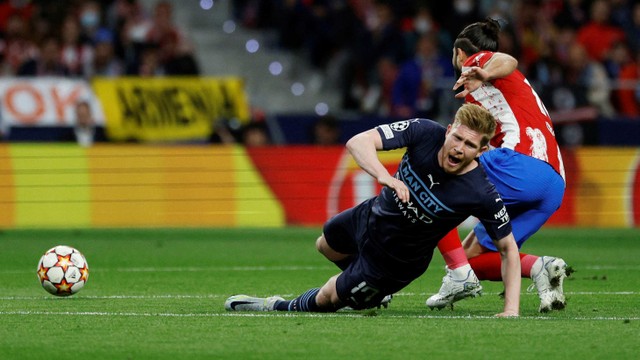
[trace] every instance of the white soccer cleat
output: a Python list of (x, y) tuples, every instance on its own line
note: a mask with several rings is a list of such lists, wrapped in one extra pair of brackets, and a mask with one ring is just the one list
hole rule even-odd
[(377, 307), (378, 309), (383, 308), (388, 308), (390, 303), (391, 303), (393, 296), (394, 295), (386, 295), (381, 301), (379, 305)]
[(461, 279), (454, 279), (454, 272), (447, 267), (445, 267), (447, 273), (443, 278), (441, 287), (438, 293), (428, 298), (426, 304), (432, 311), (434, 308), (441, 309), (447, 306), (451, 306), (452, 308), (454, 302), (470, 297), (476, 297), (482, 294), (482, 287), (476, 275), (470, 267), (463, 277), (458, 277)]
[(562, 310), (566, 305), (566, 301), (563, 290), (563, 283), (565, 278), (570, 275), (570, 269), (562, 258), (551, 258), (554, 259), (545, 263), (545, 267), (548, 273), (550, 286), (550, 290), (554, 293), (554, 300), (551, 307), (555, 310)]
[(225, 302), (225, 309), (228, 311), (275, 311), (275, 305), (277, 301), (284, 301), (285, 299), (275, 296), (264, 298), (251, 297), (246, 295), (236, 295), (228, 298)]
[(533, 283), (528, 290), (531, 291), (534, 286), (537, 288), (538, 293), (541, 303), (540, 302), (539, 312), (547, 312), (553, 310), (560, 310), (565, 308), (566, 304), (566, 300), (563, 291), (563, 280), (571, 273), (564, 259), (547, 256), (541, 256), (534, 264), (531, 270), (531, 276)]

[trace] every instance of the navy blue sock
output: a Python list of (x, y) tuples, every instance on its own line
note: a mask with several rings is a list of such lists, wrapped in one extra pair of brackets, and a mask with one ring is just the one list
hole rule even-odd
[(275, 310), (279, 311), (304, 312), (320, 312), (324, 311), (317, 305), (315, 298), (321, 288), (314, 288), (308, 290), (304, 293), (298, 297), (292, 300), (288, 301), (280, 301), (276, 302), (275, 306)]

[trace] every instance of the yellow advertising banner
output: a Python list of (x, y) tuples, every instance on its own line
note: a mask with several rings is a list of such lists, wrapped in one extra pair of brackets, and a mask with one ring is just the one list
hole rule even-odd
[(161, 227), (280, 227), (286, 225), (282, 207), (251, 161), (245, 149), (240, 146), (155, 146), (135, 144), (100, 144), (86, 149), (70, 143), (60, 144), (0, 144), (0, 229), (10, 228)]
[(578, 170), (578, 182), (576, 201), (576, 217), (578, 225), (596, 227), (624, 227), (633, 226), (633, 210), (631, 206), (633, 194), (635, 190), (633, 180), (636, 171), (640, 151), (635, 148), (613, 148), (591, 147), (577, 150)]
[[(48, 227), (245, 227), (276, 227), (288, 225), (318, 226), (335, 213), (379, 192), (379, 185), (360, 169), (343, 148), (294, 147), (190, 146), (170, 146), (131, 144), (99, 144), (85, 149), (72, 143), (56, 144), (17, 144), (0, 144), (0, 229)], [(640, 148), (581, 148), (566, 152), (568, 186), (563, 205), (569, 209), (555, 225), (585, 227), (638, 227), (640, 222)], [(401, 151), (380, 152), (382, 162), (392, 171), (400, 159)]]
[(218, 78), (204, 77), (179, 77), (151, 78), (124, 77), (115, 79), (109, 78), (97, 78), (93, 80), (94, 90), (101, 102), (105, 113), (107, 136), (113, 141), (163, 142), (198, 140), (209, 138), (213, 130), (213, 124), (220, 119), (236, 119), (246, 123), (251, 117), (242, 79), (235, 77)]

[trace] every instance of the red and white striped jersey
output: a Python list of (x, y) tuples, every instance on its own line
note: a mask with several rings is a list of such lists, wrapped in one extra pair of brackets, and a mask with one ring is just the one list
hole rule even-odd
[[(465, 100), (470, 103), (478, 104), (489, 110), (496, 119), (498, 123), (495, 135), (490, 142), (490, 146), (508, 148), (520, 153), (548, 162), (565, 180), (565, 172), (559, 147), (557, 143), (549, 114), (541, 100), (528, 81), (521, 72), (515, 69), (510, 75), (484, 83), (481, 87), (466, 96)], [(463, 72), (473, 66), (483, 67), (493, 56), (493, 52), (483, 51), (469, 57), (462, 67)]]

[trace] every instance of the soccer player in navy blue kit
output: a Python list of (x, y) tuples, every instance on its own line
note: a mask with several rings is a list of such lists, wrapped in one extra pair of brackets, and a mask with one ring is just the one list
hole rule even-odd
[[(383, 187), (379, 195), (337, 215), (328, 221), (316, 243), (318, 250), (341, 269), (341, 273), (332, 277), (320, 288), (312, 288), (291, 301), (277, 296), (259, 298), (242, 295), (231, 296), (224, 304), (228, 311), (291, 311), (330, 312), (348, 306), (354, 309), (364, 309), (378, 306), (386, 296), (398, 292), (426, 271), (439, 240), (469, 216), (475, 216), (484, 224), (502, 257), (505, 300), (503, 311), (496, 316), (518, 316), (520, 292), (520, 260), (508, 216), (502, 200), (477, 161), (478, 156), (488, 149), (488, 142), (495, 132), (496, 121), (488, 111), (477, 105), (465, 104), (457, 112), (453, 123), (446, 128), (428, 119), (415, 119), (382, 125), (354, 136), (347, 143), (347, 148), (359, 166), (376, 179)], [(391, 175), (377, 157), (377, 151), (407, 148), (395, 176)]]

